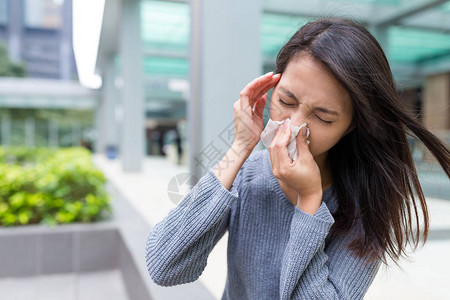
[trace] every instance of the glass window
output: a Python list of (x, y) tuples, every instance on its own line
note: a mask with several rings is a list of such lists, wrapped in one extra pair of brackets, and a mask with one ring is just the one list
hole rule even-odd
[(410, 63), (422, 63), (427, 60), (439, 57), (448, 57), (448, 53), (450, 53), (450, 34), (446, 33), (420, 29), (414, 29), (397, 26), (393, 26), (388, 29), (389, 47), (389, 55), (393, 62)]
[(143, 43), (146, 50), (165, 51), (163, 50), (187, 53), (189, 46), (190, 14), (190, 9), (188, 3), (179, 3), (163, 1), (141, 1), (141, 27)]
[(25, 24), (27, 27), (38, 28), (57, 29), (62, 26), (63, 14), (62, 16), (64, 0), (25, 0)]
[(7, 0), (0, 0), (0, 24), (6, 24), (8, 21), (8, 5)]

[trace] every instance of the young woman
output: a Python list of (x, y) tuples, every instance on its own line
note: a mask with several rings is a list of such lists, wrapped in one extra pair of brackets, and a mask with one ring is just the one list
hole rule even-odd
[[(158, 285), (168, 286), (191, 282), (198, 278), (206, 265), (208, 255), (225, 231), (229, 231), (227, 280), (222, 299), (362, 299), (381, 264), (389, 257), (396, 261), (404, 255), (407, 244), (418, 245), (421, 234), (425, 242), (428, 230), (428, 216), (426, 203), (408, 146), (406, 135), (411, 134), (420, 139), (436, 158), (450, 178), (450, 152), (441, 141), (423, 127), (403, 106), (397, 94), (388, 62), (377, 41), (364, 27), (350, 21), (339, 19), (322, 19), (303, 26), (283, 47), (277, 57), (275, 75), (269, 73), (254, 80), (241, 91), (239, 100), (234, 104), (235, 124), (235, 137), (233, 145), (222, 160), (205, 174), (179, 205), (152, 229), (147, 242), (146, 257), (149, 274)], [(264, 128), (262, 116), (268, 92), (274, 86), (270, 107), (271, 120), (280, 121), (290, 118), (293, 125), (307, 124), (296, 137), (298, 159), (291, 161), (286, 150), (292, 129), (281, 125), (268, 149), (252, 152)], [(419, 224), (419, 213), (424, 219), (422, 233)], [(310, 145), (306, 140), (308, 129)]]

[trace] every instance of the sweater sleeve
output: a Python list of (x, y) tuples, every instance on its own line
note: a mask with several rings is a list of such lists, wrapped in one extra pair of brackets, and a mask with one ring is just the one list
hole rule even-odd
[(230, 211), (233, 204), (238, 198), (237, 184), (242, 172), (242, 167), (229, 191), (225, 188), (211, 169), (205, 174), (175, 208), (171, 210), (167, 216), (153, 227), (148, 237), (146, 245), (146, 262), (149, 273), (154, 282), (162, 286), (171, 286), (195, 281), (202, 273), (207, 263), (207, 259), (214, 246), (227, 230)]
[(323, 201), (318, 211), (313, 215), (309, 215), (296, 207), (292, 220), (289, 240), (283, 256), (281, 273), (280, 290), (281, 299), (357, 299), (362, 299), (377, 272), (380, 262), (376, 261), (372, 262), (356, 257), (347, 247), (353, 234), (351, 230), (346, 236), (332, 239), (325, 246), (325, 240), (334, 220), (325, 203)]

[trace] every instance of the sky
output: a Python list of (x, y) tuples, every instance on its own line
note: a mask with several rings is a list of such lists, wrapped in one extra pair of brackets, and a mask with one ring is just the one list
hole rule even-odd
[(92, 88), (99, 88), (101, 85), (101, 77), (94, 74), (95, 65), (102, 20), (103, 16), (103, 11), (105, 0), (73, 0), (73, 42), (75, 57), (77, 64), (80, 82), (83, 85)]

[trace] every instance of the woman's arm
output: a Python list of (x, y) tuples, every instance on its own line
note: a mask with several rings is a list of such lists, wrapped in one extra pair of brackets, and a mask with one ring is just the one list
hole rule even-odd
[(268, 73), (255, 79), (244, 87), (240, 94), (240, 98), (233, 104), (234, 116), (234, 137), (233, 144), (224, 157), (218, 164), (214, 170), (216, 175), (226, 189), (230, 188), (236, 175), (243, 163), (250, 155), (260, 139), (260, 136), (264, 128), (263, 113), (267, 98), (267, 92), (280, 80), (280, 74), (273, 75), (273, 71)]
[(208, 256), (217, 242), (227, 230), (230, 211), (233, 204), (238, 198), (238, 188), (242, 172), (236, 177), (235, 184), (230, 190), (225, 189), (213, 171), (209, 170), (175, 208), (171, 210), (167, 216), (153, 227), (148, 237), (146, 245), (146, 262), (149, 273), (154, 282), (162, 286), (171, 286), (195, 281), (202, 273), (206, 265)]
[(232, 205), (239, 195), (237, 191), (244, 171), (243, 166), (249, 155), (234, 143), (224, 157), (217, 163), (213, 169), (203, 176), (195, 186), (183, 199), (178, 206), (171, 210), (167, 216), (152, 229), (148, 238), (146, 248), (146, 259), (148, 271), (155, 283), (164, 286), (170, 286), (195, 281), (202, 273), (206, 265), (208, 256), (217, 242), (223, 236), (227, 229), (230, 210)]
[(226, 153), (224, 157), (217, 163), (213, 169), (216, 176), (224, 187), (229, 191), (239, 171), (244, 163), (250, 155), (248, 151), (241, 147), (235, 142), (232, 146)]
[[(223, 159), (215, 166), (214, 170), (209, 170), (175, 208), (160, 222), (151, 231), (147, 241), (146, 252), (146, 260), (149, 273), (155, 282), (160, 285), (167, 286), (191, 282), (197, 279), (203, 271), (206, 265), (208, 256), (215, 244), (226, 231), (231, 207), (238, 197), (238, 187), (243, 173), (244, 163), (251, 153), (258, 142), (263, 128), (263, 112), (267, 97), (267, 91), (277, 83), (281, 77), (270, 72), (257, 78), (247, 85), (240, 93), (240, 99), (234, 103), (234, 138), (233, 145), (227, 152)], [(237, 186), (233, 186), (234, 181)]]
[(291, 225), (290, 238), (283, 257), (280, 286), (280, 299), (321, 299), (325, 300), (336, 299), (362, 299), (377, 272), (380, 262), (374, 261), (369, 263), (366, 259), (357, 258), (347, 247), (354, 233), (352, 230), (344, 236), (331, 239), (325, 248), (325, 240), (334, 220), (325, 203), (322, 203), (318, 211), (313, 216), (296, 207)]

